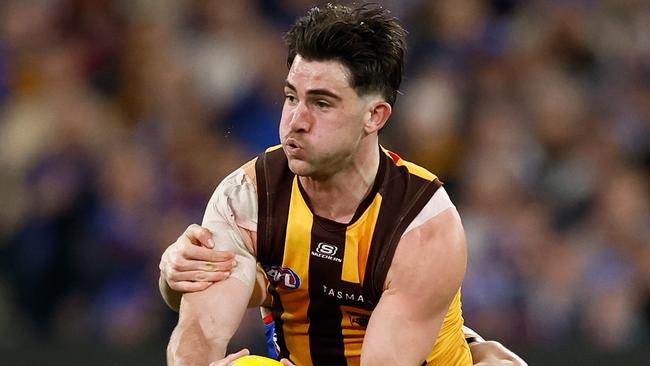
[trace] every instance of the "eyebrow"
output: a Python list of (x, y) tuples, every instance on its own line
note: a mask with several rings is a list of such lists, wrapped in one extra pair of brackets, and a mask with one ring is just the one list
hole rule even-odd
[[(311, 89), (307, 91), (307, 95), (326, 96), (339, 101), (343, 100), (340, 96), (326, 89)], [(285, 81), (285, 87), (290, 89), (294, 92), (298, 90), (288, 81)]]

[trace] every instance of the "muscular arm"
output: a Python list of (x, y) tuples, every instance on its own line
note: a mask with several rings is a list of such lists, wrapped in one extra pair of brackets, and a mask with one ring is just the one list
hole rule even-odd
[[(168, 348), (168, 365), (207, 365), (211, 362), (222, 359), (225, 354), (228, 342), (239, 326), (251, 294), (252, 287), (235, 278), (230, 278), (214, 284), (203, 291), (185, 294), (181, 301), (178, 323), (172, 334)], [(218, 311), (210, 311), (210, 309), (218, 309)]]
[(386, 280), (386, 288), (370, 319), (363, 345), (361, 359), (361, 366), (379, 365), (420, 365), (432, 349), (449, 306), (460, 287), (466, 269), (466, 242), (460, 219), (454, 207), (445, 210), (403, 236), (398, 246)]
[[(229, 341), (239, 325), (252, 294), (255, 283), (256, 267), (252, 253), (245, 254), (239, 249), (238, 259), (247, 264), (238, 266), (232, 276), (222, 281), (213, 284), (202, 291), (184, 294), (181, 298), (178, 323), (172, 334), (167, 351), (169, 365), (206, 365), (212, 362), (223, 358)], [(232, 227), (216, 218), (211, 220), (206, 220), (211, 227), (214, 234), (214, 240), (233, 247), (246, 243), (247, 248), (252, 242), (251, 235), (244, 230)]]
[(228, 278), (220, 282), (214, 283), (202, 291), (184, 294), (180, 303), (179, 320), (170, 340), (168, 348), (168, 365), (205, 365), (223, 358), (228, 343), (240, 323), (255, 286), (257, 269), (255, 257), (256, 247), (255, 225), (245, 220), (251, 216), (251, 208), (256, 207), (256, 196), (249, 179), (244, 175), (243, 171), (239, 170), (225, 179), (215, 191), (207, 206), (202, 225), (212, 233), (212, 241), (217, 251), (233, 251), (238, 266), (233, 267)]

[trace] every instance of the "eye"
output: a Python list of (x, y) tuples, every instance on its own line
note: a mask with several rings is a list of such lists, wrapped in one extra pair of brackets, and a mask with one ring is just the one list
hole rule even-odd
[(330, 105), (327, 101), (323, 100), (316, 100), (314, 104), (320, 109), (325, 109), (329, 107), (330, 107)]
[(290, 94), (285, 94), (285, 101), (291, 104), (295, 103), (296, 101), (296, 97)]

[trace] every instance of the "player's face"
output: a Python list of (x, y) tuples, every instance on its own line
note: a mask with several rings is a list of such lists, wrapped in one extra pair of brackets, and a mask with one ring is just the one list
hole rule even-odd
[(290, 169), (297, 175), (318, 178), (326, 178), (343, 169), (352, 161), (362, 139), (365, 135), (364, 128), (364, 118), (368, 117), (368, 102), (350, 86), (348, 68), (336, 61), (308, 61), (297, 55), (293, 62), (288, 74), (284, 90), (285, 98), (279, 129), (281, 142), (289, 162)]

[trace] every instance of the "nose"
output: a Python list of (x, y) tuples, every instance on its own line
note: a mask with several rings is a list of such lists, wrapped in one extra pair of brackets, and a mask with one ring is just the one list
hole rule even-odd
[(308, 132), (310, 128), (312, 121), (312, 117), (308, 107), (304, 102), (300, 101), (294, 108), (290, 117), (289, 123), (289, 127), (292, 132)]

